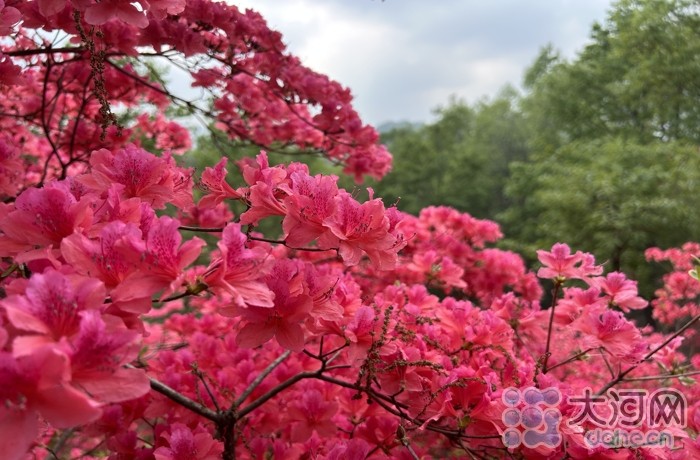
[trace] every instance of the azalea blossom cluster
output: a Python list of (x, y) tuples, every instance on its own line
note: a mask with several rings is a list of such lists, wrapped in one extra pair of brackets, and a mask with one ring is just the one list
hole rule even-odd
[[(301, 149), (306, 152), (325, 156), (360, 181), (366, 176), (381, 178), (390, 170), (391, 156), (378, 142), (378, 134), (373, 127), (363, 124), (351, 104), (352, 94), (336, 82), (303, 66), (296, 57), (287, 53), (279, 33), (268, 28), (263, 18), (253, 10), (241, 11), (233, 5), (208, 1), (160, 0), (133, 2), (118, 0), (34, 0), (26, 1), (8, 0), (0, 4), (0, 84), (11, 88), (1, 102), (3, 131), (9, 139), (0, 139), (2, 179), (8, 195), (48, 177), (62, 177), (85, 160), (96, 146), (123, 147), (137, 134), (154, 139), (157, 148), (180, 152), (189, 148), (189, 139), (184, 128), (156, 114), (173, 105), (236, 139), (271, 150)], [(200, 89), (199, 96), (189, 99), (173, 94), (165, 84), (153, 75), (152, 70), (169, 62), (190, 74), (193, 91)], [(18, 146), (37, 158), (28, 161), (15, 150)], [(112, 113), (112, 108), (134, 113), (133, 117)], [(22, 166), (33, 171), (22, 184)], [(201, 104), (202, 98), (213, 100), (213, 104)]]
[[(700, 370), (700, 358), (686, 343), (698, 321), (696, 282), (687, 273), (698, 245), (648, 253), (649, 259), (673, 261), (674, 269), (652, 303), (656, 317), (679, 322), (665, 334), (636, 324), (627, 314), (650, 307), (624, 272), (605, 273), (592, 256), (559, 243), (536, 254), (542, 267), (534, 274), (518, 254), (492, 247), (502, 236), (498, 225), (446, 207), (428, 207), (415, 217), (385, 205), (371, 190), (350, 192), (339, 187), (337, 176), (313, 174), (304, 163), (271, 164), (265, 151), (231, 165), (226, 157), (199, 173), (178, 164), (192, 146), (187, 129), (162, 113), (174, 105), (207, 119), (232, 138), (272, 149), (324, 155), (358, 180), (387, 173), (391, 160), (373, 128), (361, 124), (347, 90), (302, 66), (257, 13), (207, 1), (0, 1), (0, 32), (6, 36), (0, 57), (0, 289), (0, 450), (6, 459), (95, 458), (154, 460), (260, 458), (364, 459), (369, 458), (678, 458), (700, 454), (700, 392), (692, 379)], [(669, 427), (678, 450), (648, 444), (621, 448), (587, 443), (588, 434), (600, 427), (582, 417), (575, 399), (592, 392), (614, 398), (626, 387), (651, 391), (661, 386), (684, 394), (683, 424)], [(540, 445), (503, 443), (513, 424), (504, 415), (510, 409), (526, 412), (507, 398), (511, 391), (556, 391), (557, 426)], [(148, 69), (156, 57), (182, 65), (212, 97), (209, 107), (175, 96)], [(617, 429), (612, 405), (597, 414)], [(642, 419), (637, 430), (650, 434), (657, 428), (652, 420)], [(277, 235), (260, 233), (266, 222), (279, 223)]]
[(664, 251), (658, 248), (651, 248), (646, 251), (647, 260), (658, 262), (670, 262), (673, 270), (663, 276), (663, 287), (656, 291), (656, 298), (652, 301), (654, 318), (663, 324), (672, 326), (690, 317), (695, 316), (700, 313), (698, 302), (700, 298), (700, 282), (695, 278), (688, 275), (689, 271), (694, 270), (697, 263), (697, 259), (700, 255), (700, 243), (686, 243), (680, 248), (672, 248)]

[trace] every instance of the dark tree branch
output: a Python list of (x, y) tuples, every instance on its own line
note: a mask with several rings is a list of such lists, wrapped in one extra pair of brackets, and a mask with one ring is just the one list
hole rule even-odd
[(187, 397), (170, 387), (154, 379), (149, 377), (150, 385), (152, 389), (184, 407), (202, 416), (203, 417), (216, 423), (220, 422), (221, 418), (220, 414), (206, 407)]

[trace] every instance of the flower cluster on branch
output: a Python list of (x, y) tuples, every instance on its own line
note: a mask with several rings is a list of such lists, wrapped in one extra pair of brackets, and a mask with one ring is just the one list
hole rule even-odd
[[(671, 250), (650, 249), (647, 258), (675, 265), (651, 303), (654, 318), (671, 328), (664, 332), (636, 325), (629, 314), (649, 307), (625, 273), (605, 273), (593, 256), (560, 243), (536, 253), (542, 267), (534, 274), (519, 255), (492, 246), (503, 236), (497, 224), (445, 207), (428, 207), (415, 217), (388, 206), (368, 188), (367, 193), (343, 190), (334, 175), (313, 174), (305, 163), (271, 164), (265, 151), (293, 149), (324, 157), (358, 180), (386, 175), (392, 161), (373, 128), (361, 123), (347, 89), (303, 66), (257, 13), (206, 0), (36, 0), (0, 0), (0, 365), (0, 451), (5, 459), (96, 458), (151, 460), (261, 458), (363, 459), (368, 458), (677, 458), (700, 455), (700, 393), (694, 381), (700, 361), (693, 344), (700, 284), (687, 273), (700, 251), (695, 243)], [(661, 387), (683, 398), (677, 423), (669, 427), (674, 445), (592, 443), (591, 432), (627, 428), (631, 409), (618, 399), (631, 391), (648, 396)], [(229, 175), (227, 156), (198, 175), (178, 161), (193, 146), (186, 129), (166, 114), (178, 107), (238, 140), (262, 147), (259, 155), (236, 162), (241, 176)], [(174, 95), (152, 70), (159, 59), (186, 70), (211, 104)], [(582, 414), (576, 402), (584, 396), (614, 401), (597, 412)], [(634, 428), (648, 440), (660, 427), (645, 413)], [(278, 222), (278, 235), (260, 234), (261, 223)], [(536, 404), (549, 406), (547, 417), (537, 423)]]

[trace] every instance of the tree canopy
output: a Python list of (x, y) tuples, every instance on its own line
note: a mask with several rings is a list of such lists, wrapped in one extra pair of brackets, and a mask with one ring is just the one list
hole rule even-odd
[[(614, 4), (604, 22), (592, 25), (590, 41), (573, 60), (563, 59), (552, 45), (545, 46), (524, 75), (523, 93), (509, 89), (493, 100), (470, 105), (455, 100), (437, 112), (437, 121), (419, 129), (405, 129), (382, 134), (396, 158), (394, 170), (378, 188), (387, 196), (403, 198), (398, 206), (412, 211), (435, 200), (482, 217), (494, 218), (503, 224), (507, 238), (502, 245), (523, 250), (562, 241), (573, 242), (606, 258), (613, 267), (637, 274), (648, 295), (654, 288), (641, 254), (650, 245), (674, 246), (700, 237), (696, 209), (700, 208), (700, 194), (696, 193), (700, 115), (700, 12), (694, 2), (682, 0), (664, 1), (622, 0)], [(413, 183), (427, 184), (418, 192), (413, 192)]]
[[(494, 216), (506, 208), (507, 200), (503, 192), (504, 181), (508, 174), (509, 162), (525, 159), (527, 151), (526, 137), (520, 114), (513, 108), (517, 101), (515, 90), (506, 89), (494, 100), (485, 100), (471, 106), (455, 98), (446, 106), (436, 110), (437, 121), (426, 126), (398, 128), (383, 134), (381, 139), (396, 156), (392, 171), (376, 187), (380, 194), (393, 201), (400, 198), (400, 208), (410, 212), (417, 212), (426, 205), (446, 204), (480, 217)], [(415, 184), (421, 184), (420, 190), (415, 188)]]

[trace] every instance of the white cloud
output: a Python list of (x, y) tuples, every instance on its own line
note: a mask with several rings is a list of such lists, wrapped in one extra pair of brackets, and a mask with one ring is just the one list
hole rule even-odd
[(352, 90), (356, 108), (366, 121), (377, 124), (390, 120), (428, 121), (435, 106), (446, 104), (451, 94), (473, 102), (485, 96), (493, 96), (507, 83), (519, 86), (525, 68), (534, 60), (540, 48), (550, 42), (570, 58), (586, 43), (591, 23), (595, 20), (603, 21), (611, 0), (528, 0), (501, 0), (494, 2), (477, 2), (473, 0), (385, 0), (244, 0), (233, 2), (241, 8), (251, 8), (260, 12), (272, 28), (281, 31), (290, 51), (299, 56), (304, 64), (331, 77)]

